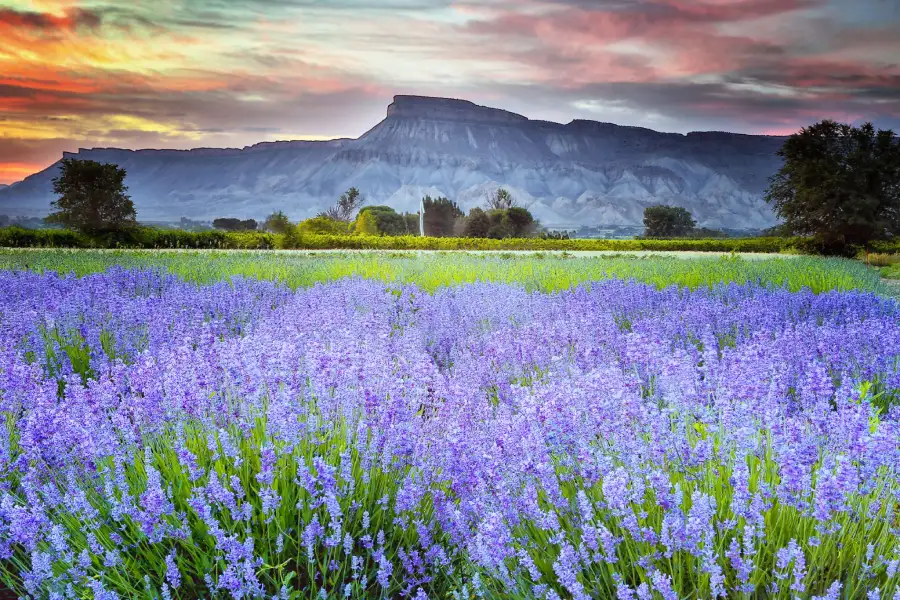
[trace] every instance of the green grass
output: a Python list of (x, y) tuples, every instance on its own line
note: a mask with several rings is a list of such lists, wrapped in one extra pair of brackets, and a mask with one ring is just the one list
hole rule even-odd
[(359, 276), (387, 281), (412, 282), (428, 290), (441, 286), (483, 281), (523, 284), (527, 289), (548, 291), (568, 288), (578, 284), (608, 278), (632, 279), (663, 287), (674, 284), (691, 288), (727, 283), (753, 282), (796, 290), (808, 288), (815, 292), (858, 289), (882, 293), (887, 289), (877, 272), (856, 261), (836, 258), (800, 257), (747, 260), (735, 255), (720, 257), (627, 256), (579, 257), (562, 254), (497, 254), (487, 255), (453, 252), (422, 255), (384, 252), (348, 253), (319, 253), (188, 251), (96, 251), (41, 249), (37, 250), (0, 250), (0, 269), (49, 270), (81, 276), (119, 266), (128, 268), (153, 267), (163, 268), (186, 280), (204, 283), (240, 276), (279, 281), (295, 287), (351, 276)]

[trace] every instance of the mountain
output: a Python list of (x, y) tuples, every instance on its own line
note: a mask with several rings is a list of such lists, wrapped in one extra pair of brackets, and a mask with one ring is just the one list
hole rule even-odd
[[(383, 121), (356, 140), (266, 142), (239, 149), (152, 150), (84, 149), (63, 156), (116, 163), (128, 170), (126, 181), (141, 221), (174, 221), (182, 217), (207, 220), (223, 216), (259, 219), (274, 210), (283, 210), (295, 220), (310, 217), (333, 203), (348, 187), (357, 186), (370, 203), (387, 204), (401, 211), (415, 211), (423, 194), (448, 196), (466, 209), (483, 204), (485, 196), (502, 185), (547, 226), (566, 227), (585, 225), (640, 225), (645, 206), (663, 203), (687, 207), (702, 226), (744, 229), (767, 227), (776, 221), (762, 197), (768, 179), (781, 165), (776, 153), (785, 138), (716, 132), (662, 133), (648, 129), (581, 120), (563, 124), (537, 120), (462, 100), (396, 95)], [(47, 215), (52, 198), (51, 181), (58, 169), (58, 163), (0, 192), (0, 214), (35, 216)]]

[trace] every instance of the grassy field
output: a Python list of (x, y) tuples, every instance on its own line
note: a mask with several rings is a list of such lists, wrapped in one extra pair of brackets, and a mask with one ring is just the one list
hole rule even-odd
[(433, 253), (415, 254), (392, 252), (314, 253), (219, 251), (99, 251), (33, 250), (0, 250), (0, 269), (26, 269), (85, 275), (118, 266), (128, 268), (160, 267), (189, 281), (206, 283), (237, 276), (279, 281), (295, 287), (352, 276), (399, 282), (411, 282), (431, 291), (441, 286), (484, 281), (522, 284), (528, 289), (543, 290), (566, 289), (581, 283), (611, 278), (632, 279), (661, 287), (675, 284), (693, 289), (724, 283), (756, 283), (796, 290), (807, 288), (815, 291), (859, 289), (884, 293), (887, 289), (876, 272), (855, 261), (843, 259), (794, 256), (789, 258), (749, 259), (736, 255), (712, 257), (694, 256), (629, 255), (577, 256), (550, 253), (518, 254)]

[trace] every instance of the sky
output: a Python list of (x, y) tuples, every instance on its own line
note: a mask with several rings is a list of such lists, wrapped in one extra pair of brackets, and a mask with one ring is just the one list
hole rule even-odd
[(900, 131), (900, 0), (304, 0), (0, 0), (0, 184), (17, 181), (81, 147), (163, 148), (240, 147), (263, 141), (357, 137), (380, 121), (395, 93), (462, 98), (540, 119), (564, 122), (579, 118), (672, 131), (718, 130), (784, 135), (824, 118), (856, 123), (867, 121)]

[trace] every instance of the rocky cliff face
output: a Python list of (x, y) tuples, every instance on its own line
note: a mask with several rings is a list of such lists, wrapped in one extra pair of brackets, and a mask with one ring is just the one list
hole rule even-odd
[[(739, 229), (769, 226), (775, 221), (762, 196), (767, 180), (781, 164), (775, 154), (784, 138), (711, 132), (682, 135), (580, 120), (565, 125), (528, 119), (520, 115), (453, 99), (396, 96), (384, 120), (357, 140), (264, 143), (241, 149), (151, 150), (89, 149), (68, 156), (117, 163), (128, 171), (127, 183), (141, 220), (211, 219), (222, 216), (259, 218), (274, 210), (283, 210), (295, 220), (311, 216), (327, 207), (348, 187), (357, 186), (370, 202), (390, 205), (399, 210), (416, 210), (421, 195), (442, 195), (457, 200), (464, 209), (483, 204), (485, 196), (502, 185), (547, 225), (563, 227), (582, 225), (639, 225), (646, 205), (665, 203), (688, 207), (701, 225)], [(50, 182), (58, 169), (56, 165), (0, 191), (0, 214), (44, 216), (52, 199)]]

